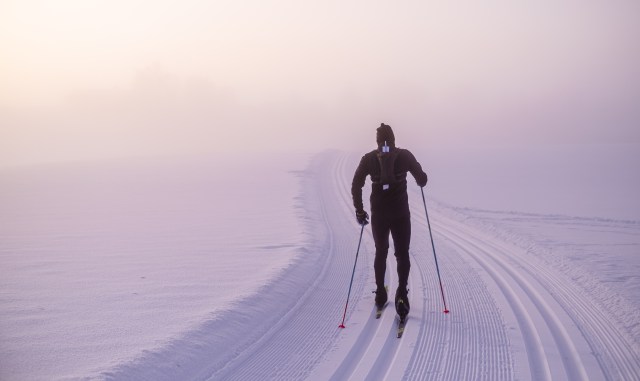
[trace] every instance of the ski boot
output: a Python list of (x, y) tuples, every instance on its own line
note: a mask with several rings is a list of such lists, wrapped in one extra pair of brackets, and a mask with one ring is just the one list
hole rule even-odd
[(401, 322), (403, 322), (409, 313), (410, 307), (408, 297), (408, 291), (406, 287), (398, 287), (395, 298), (395, 305), (397, 313), (400, 318)]
[(376, 291), (373, 292), (376, 294), (375, 299), (375, 304), (378, 309), (382, 309), (385, 305), (387, 302), (388, 298), (386, 286), (381, 288), (379, 286)]

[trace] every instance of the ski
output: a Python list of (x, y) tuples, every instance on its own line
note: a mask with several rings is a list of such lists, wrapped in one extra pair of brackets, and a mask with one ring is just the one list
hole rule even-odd
[(404, 332), (405, 326), (406, 326), (407, 316), (406, 316), (403, 318), (402, 319), (399, 315), (398, 317), (397, 337), (397, 338), (401, 338)]
[(380, 319), (381, 316), (384, 310), (388, 303), (388, 302), (381, 306), (376, 306), (376, 319)]
[[(381, 306), (376, 305), (376, 319), (379, 319), (388, 303), (388, 300)], [(385, 293), (388, 293), (388, 286), (385, 286)], [(373, 291), (374, 295), (376, 292), (377, 291)]]

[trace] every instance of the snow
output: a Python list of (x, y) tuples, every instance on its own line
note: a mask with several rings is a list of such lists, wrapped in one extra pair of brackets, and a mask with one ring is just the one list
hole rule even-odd
[[(138, 159), (2, 169), (0, 177), (0, 379), (5, 380), (254, 380), (275, 379), (298, 380), (446, 379), (451, 380), (640, 379), (640, 258), (640, 218), (637, 195), (640, 188), (632, 148), (592, 147), (550, 147), (541, 158), (531, 150), (508, 152), (501, 148), (487, 152), (471, 151), (414, 152), (431, 177), (425, 193), (449, 314), (444, 313), (419, 187), (409, 186), (413, 225), (410, 287), (411, 311), (403, 338), (396, 339), (393, 305), (376, 321), (373, 306), (373, 243), (369, 226), (364, 229), (344, 330), (339, 328), (361, 228), (354, 221), (349, 189), (359, 154), (331, 151), (315, 154), (228, 155), (213, 157)], [(393, 293), (397, 282), (391, 255), (386, 279)]]
[[(138, 356), (142, 350), (152, 350), (228, 310), (239, 300), (249, 295), (289, 265), (301, 240), (295, 209), (296, 179), (282, 169), (292, 158), (273, 157), (257, 162), (227, 156), (213, 160), (174, 162), (170, 160), (94, 163), (7, 170), (2, 173), (0, 247), (0, 332), (2, 337), (0, 379), (54, 379), (95, 374)], [(227, 159), (236, 163), (232, 168), (227, 165)], [(270, 183), (278, 187), (261, 186)]]

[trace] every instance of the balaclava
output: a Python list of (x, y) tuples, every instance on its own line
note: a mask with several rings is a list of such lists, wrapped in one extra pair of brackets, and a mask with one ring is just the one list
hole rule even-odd
[(389, 147), (394, 148), (395, 146), (395, 137), (392, 128), (388, 125), (382, 123), (377, 129), (376, 139), (379, 150), (385, 144), (385, 140)]

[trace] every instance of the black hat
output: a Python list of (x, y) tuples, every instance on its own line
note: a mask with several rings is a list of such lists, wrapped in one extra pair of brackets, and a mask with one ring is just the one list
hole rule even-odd
[(392, 128), (388, 125), (381, 123), (380, 127), (377, 128), (376, 140), (379, 147), (382, 147), (386, 142), (389, 147), (395, 147), (395, 137)]

